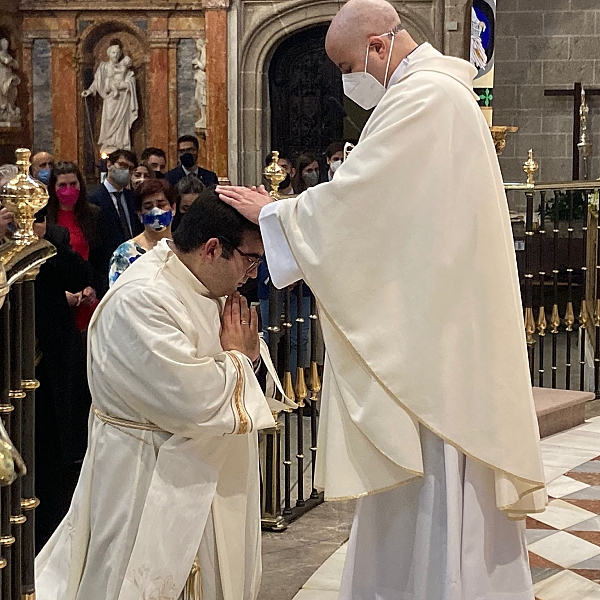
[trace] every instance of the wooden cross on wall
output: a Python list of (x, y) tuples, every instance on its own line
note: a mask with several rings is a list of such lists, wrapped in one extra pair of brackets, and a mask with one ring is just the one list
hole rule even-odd
[[(573, 98), (573, 129), (572, 152), (573, 159), (572, 176), (573, 180), (579, 180), (580, 170), (579, 150), (578, 145), (581, 133), (580, 126), (580, 116), (579, 112), (582, 99), (582, 86), (581, 82), (575, 82), (573, 89), (564, 90), (560, 89), (554, 89), (544, 90), (544, 96), (569, 96)], [(600, 89), (591, 89), (585, 88), (586, 98), (596, 96), (600, 96)]]

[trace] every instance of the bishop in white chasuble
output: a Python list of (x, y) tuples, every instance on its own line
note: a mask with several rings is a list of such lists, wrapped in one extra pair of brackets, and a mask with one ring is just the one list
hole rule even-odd
[(340, 600), (534, 600), (523, 531), (525, 514), (544, 510), (547, 499), (529, 374), (518, 278), (507, 203), (492, 138), (471, 86), (476, 69), (461, 59), (443, 56), (428, 43), (418, 46), (402, 27), (394, 8), (384, 0), (350, 0), (333, 20), (325, 45), (330, 58), (342, 69), (345, 93), (366, 109), (376, 106), (357, 144), (331, 181), (311, 188), (296, 198), (270, 204), (265, 192), (238, 187), (218, 187), (219, 196), (251, 220), (260, 221), (271, 277), (278, 288), (304, 278), (317, 298), (327, 352), (317, 458), (316, 481), (327, 499), (359, 498), (340, 596)]

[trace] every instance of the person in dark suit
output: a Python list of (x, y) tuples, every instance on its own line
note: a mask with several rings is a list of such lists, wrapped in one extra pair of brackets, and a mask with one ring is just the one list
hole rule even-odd
[(134, 237), (143, 231), (143, 226), (135, 211), (134, 193), (126, 187), (130, 184), (131, 175), (137, 166), (138, 162), (135, 154), (126, 150), (117, 150), (110, 154), (107, 160), (108, 171), (106, 180), (89, 195), (89, 201), (100, 208), (105, 226), (104, 238), (104, 270), (106, 274), (106, 283), (108, 288), (108, 281), (109, 263), (113, 253), (122, 243)]
[(92, 283), (91, 266), (72, 248), (68, 229), (45, 221), (45, 208), (36, 214), (35, 232), (38, 236), (51, 242), (58, 252), (42, 266), (35, 282), (35, 317), (38, 358), (36, 362), (36, 377), (41, 384), (36, 393), (35, 447), (36, 463), (35, 478), (36, 494), (42, 502), (36, 512), (36, 544), (39, 551), (67, 512), (77, 480), (81, 461), (87, 447), (87, 424), (91, 401), (87, 380), (85, 353), (81, 336), (76, 325), (74, 313), (68, 305), (66, 291), (75, 294)]
[(193, 174), (207, 187), (218, 184), (218, 176), (213, 172), (198, 166), (199, 142), (195, 136), (189, 135), (184, 135), (178, 139), (178, 151), (180, 162), (179, 166), (169, 171), (165, 174), (165, 178), (174, 188), (179, 181), (189, 174)]

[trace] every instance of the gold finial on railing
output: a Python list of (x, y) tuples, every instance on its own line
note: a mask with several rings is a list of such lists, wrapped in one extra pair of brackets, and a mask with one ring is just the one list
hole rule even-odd
[(558, 305), (554, 304), (552, 310), (550, 321), (551, 329), (551, 333), (556, 334), (558, 333), (558, 329), (560, 325), (560, 317), (558, 309)]
[(539, 309), (537, 324), (538, 335), (542, 337), (545, 336), (545, 331), (547, 328), (547, 324), (544, 307), (541, 306)]
[(279, 200), (279, 185), (285, 180), (287, 175), (284, 169), (278, 164), (279, 156), (279, 151), (272, 151), (272, 161), (264, 170), (263, 174), (269, 183), (270, 188), (269, 192), (272, 197)]
[(309, 385), (311, 393), (311, 401), (318, 401), (318, 395), (321, 390), (321, 382), (318, 370), (318, 366), (316, 361), (312, 361), (310, 369), (310, 376)]
[(535, 321), (533, 316), (533, 312), (532, 308), (528, 307), (525, 310), (525, 326), (526, 338), (527, 344), (531, 346), (535, 343), (533, 336), (536, 331), (536, 326)]
[(579, 322), (581, 327), (585, 329), (587, 325), (588, 316), (587, 313), (587, 303), (585, 299), (584, 298), (581, 302), (581, 308), (579, 316)]
[(305, 400), (308, 394), (305, 378), (305, 371), (303, 367), (298, 367), (297, 370), (296, 386), (295, 391), (296, 399), (296, 403), (301, 407), (305, 406)]
[(3, 186), (0, 190), (0, 203), (14, 214), (17, 230), (12, 236), (13, 242), (18, 246), (25, 246), (39, 239), (33, 231), (34, 215), (48, 203), (48, 193), (45, 186), (31, 177), (29, 173), (31, 150), (24, 148), (18, 148), (15, 153), (19, 172), (17, 176)]
[(295, 401), (295, 396), (294, 387), (292, 381), (292, 377), (290, 371), (284, 372), (284, 377), (282, 386), (285, 394), (290, 400)]
[(566, 331), (572, 331), (575, 320), (573, 304), (570, 300), (567, 304), (564, 320), (566, 327)]
[(538, 170), (539, 166), (537, 162), (533, 158), (533, 151), (531, 148), (528, 152), (528, 159), (523, 165), (523, 170), (527, 176), (527, 185), (535, 185), (534, 177), (534, 173)]

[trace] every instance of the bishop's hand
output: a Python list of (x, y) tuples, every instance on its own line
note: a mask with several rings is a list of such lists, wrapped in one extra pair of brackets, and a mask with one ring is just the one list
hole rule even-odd
[(272, 202), (273, 199), (262, 185), (258, 188), (255, 187), (251, 189), (239, 186), (216, 186), (216, 192), (222, 200), (237, 210), (240, 214), (253, 223), (258, 224), (259, 215), (263, 207)]

